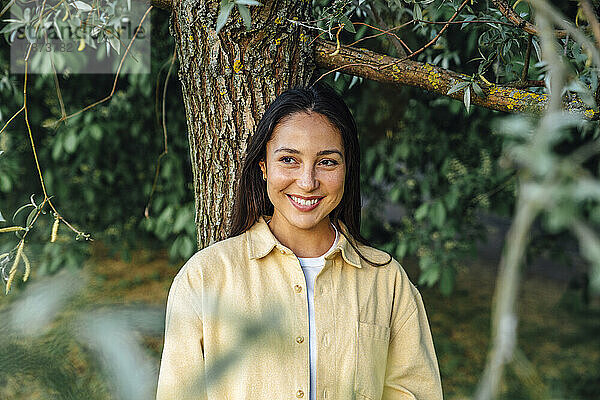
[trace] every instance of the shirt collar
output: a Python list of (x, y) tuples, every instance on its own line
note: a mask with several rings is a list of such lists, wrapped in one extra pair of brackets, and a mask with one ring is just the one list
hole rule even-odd
[[(281, 251), (291, 254), (291, 250), (280, 243), (271, 231), (266, 221), (268, 217), (263, 215), (259, 219), (247, 232), (248, 242), (248, 248), (250, 259), (262, 258), (268, 254), (276, 247)], [(339, 239), (336, 245), (324, 255), (324, 259), (332, 259), (337, 252), (341, 252), (343, 258), (348, 264), (361, 269), (361, 264), (359, 255), (350, 244), (344, 235), (340, 232)], [(338, 221), (341, 229), (346, 235), (351, 237), (346, 226), (342, 221)]]

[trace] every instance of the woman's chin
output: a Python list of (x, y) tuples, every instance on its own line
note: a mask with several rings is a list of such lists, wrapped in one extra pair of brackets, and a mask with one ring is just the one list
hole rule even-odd
[(295, 212), (291, 215), (288, 214), (288, 218), (286, 218), (289, 224), (293, 226), (298, 229), (309, 230), (313, 229), (325, 218), (317, 213), (311, 215), (305, 214), (300, 214), (297, 212)]

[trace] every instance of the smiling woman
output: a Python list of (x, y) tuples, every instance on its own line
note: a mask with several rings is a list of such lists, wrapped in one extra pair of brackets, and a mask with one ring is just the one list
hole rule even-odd
[[(288, 399), (293, 398), (328, 399), (421, 399), (442, 400), (441, 381), (429, 326), (421, 296), (397, 261), (388, 254), (373, 247), (360, 235), (360, 152), (354, 119), (341, 98), (327, 86), (316, 85), (285, 91), (268, 107), (249, 144), (238, 184), (229, 237), (198, 252), (183, 266), (172, 284), (167, 305), (166, 331), (157, 392), (157, 399)], [(233, 313), (243, 319), (262, 321), (274, 318), (280, 322), (280, 329), (273, 335), (256, 334), (259, 329), (242, 330), (238, 321), (229, 317)], [(248, 346), (248, 331), (255, 333), (258, 346)], [(223, 367), (233, 353), (240, 356), (231, 368)]]
[(299, 257), (317, 257), (325, 253), (335, 239), (335, 232), (328, 216), (340, 203), (343, 197), (346, 168), (343, 153), (344, 149), (340, 132), (324, 115), (314, 112), (298, 112), (288, 116), (276, 126), (266, 147), (266, 159), (259, 162), (263, 177), (267, 182), (267, 194), (274, 208), (273, 216), (269, 224), (271, 230), (276, 237)]

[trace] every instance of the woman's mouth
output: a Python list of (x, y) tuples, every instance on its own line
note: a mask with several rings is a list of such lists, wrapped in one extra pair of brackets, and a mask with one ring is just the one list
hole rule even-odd
[(290, 199), (290, 202), (299, 210), (304, 212), (313, 210), (313, 209), (317, 207), (323, 197), (309, 200), (303, 199), (295, 196), (289, 195), (286, 196)]

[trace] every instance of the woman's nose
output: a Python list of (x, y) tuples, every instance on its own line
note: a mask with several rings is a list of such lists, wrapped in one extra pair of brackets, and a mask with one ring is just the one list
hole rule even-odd
[(297, 185), (303, 190), (307, 192), (312, 191), (318, 187), (318, 182), (316, 178), (316, 174), (314, 168), (306, 166), (308, 167), (304, 168), (300, 176), (297, 180)]

